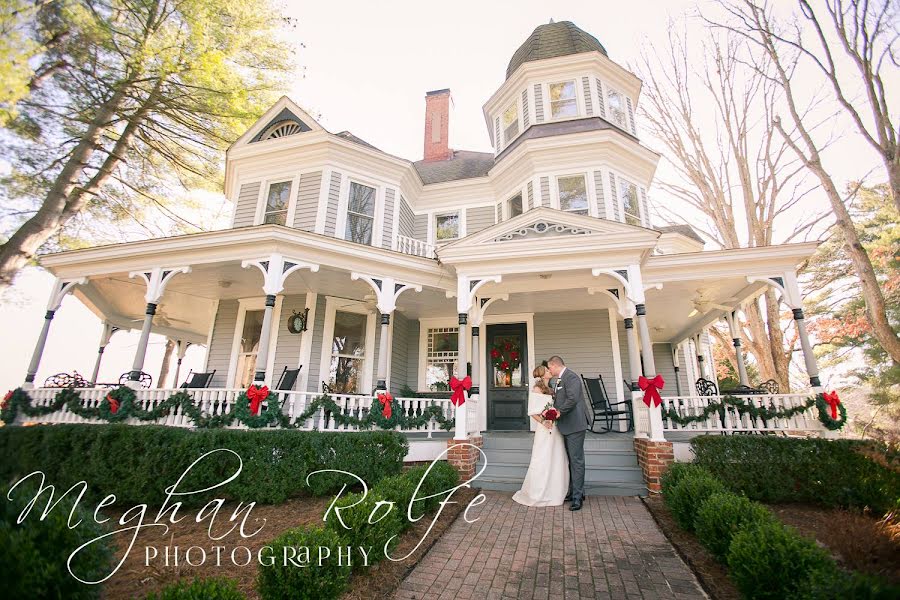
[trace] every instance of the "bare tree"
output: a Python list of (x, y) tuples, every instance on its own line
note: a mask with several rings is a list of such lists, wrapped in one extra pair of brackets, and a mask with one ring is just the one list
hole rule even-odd
[[(802, 61), (811, 62), (822, 70), (839, 94), (839, 104), (860, 128), (862, 121), (841, 90), (833, 59), (833, 51), (813, 10), (805, 0), (798, 1), (804, 18), (808, 20), (828, 58), (823, 61), (804, 47), (803, 31), (800, 20), (789, 27), (782, 27), (774, 18), (770, 7), (752, 0), (740, 0), (740, 2), (719, 2), (730, 18), (725, 23), (708, 22), (740, 35), (754, 46), (755, 70), (777, 85), (783, 94), (783, 102), (790, 122), (786, 125), (779, 114), (772, 115), (771, 123), (806, 168), (817, 177), (830, 204), (837, 226), (844, 238), (845, 247), (859, 282), (874, 336), (895, 363), (900, 363), (900, 339), (889, 321), (884, 297), (870, 258), (861, 242), (844, 199), (822, 157), (824, 145), (816, 136), (816, 125), (802, 99), (804, 91), (793, 77)], [(880, 71), (885, 59), (896, 62), (889, 49), (886, 54), (872, 53), (872, 30), (881, 31), (890, 25), (878, 25), (891, 11), (887, 8), (869, 10), (869, 3), (850, 0), (854, 10), (846, 10), (840, 0), (831, 0), (828, 10), (841, 31), (848, 32), (849, 48), (860, 47), (858, 39), (869, 40), (862, 44), (860, 52), (869, 59), (863, 63), (861, 76), (866, 86), (876, 91), (874, 98), (879, 106), (885, 100)], [(891, 128), (892, 150), (883, 156), (896, 163), (896, 134)], [(886, 41), (891, 48), (896, 35)], [(887, 116), (887, 104), (882, 115)], [(877, 15), (873, 26), (872, 14)]]
[[(667, 46), (643, 57), (641, 72), (647, 85), (641, 110), (652, 134), (662, 143), (675, 172), (675, 179), (661, 179), (660, 187), (683, 204), (678, 207), (660, 207), (664, 217), (683, 221), (684, 203), (707, 219), (706, 235), (723, 248), (768, 246), (775, 242), (775, 222), (783, 223), (806, 195), (802, 165), (793, 157), (786, 143), (768, 126), (778, 98), (778, 89), (767, 77), (743, 65), (748, 45), (735, 34), (711, 33), (702, 43), (703, 62), (696, 64), (697, 48), (687, 46), (686, 37), (671, 30)], [(756, 359), (761, 376), (778, 380), (786, 389), (789, 384), (789, 368), (794, 339), (785, 340), (778, 297), (769, 288), (761, 300), (746, 305), (741, 329), (749, 351)], [(806, 237), (824, 215), (812, 212), (800, 219), (791, 219), (792, 227), (777, 242), (787, 242)], [(715, 330), (711, 331), (725, 347), (731, 347), (730, 336)]]
[[(164, 354), (157, 383), (157, 388), (164, 388), (166, 380), (169, 374), (171, 362), (171, 358), (176, 346), (176, 341), (167, 338), (165, 346)], [(177, 386), (177, 381), (175, 383)]]

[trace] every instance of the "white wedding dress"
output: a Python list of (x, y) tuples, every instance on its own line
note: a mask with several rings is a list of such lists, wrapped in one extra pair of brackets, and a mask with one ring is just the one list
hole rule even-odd
[[(537, 424), (534, 436), (531, 459), (522, 487), (513, 496), (513, 501), (528, 506), (561, 506), (568, 491), (569, 473), (567, 457), (563, 437), (555, 424), (549, 431), (543, 425)], [(531, 391), (529, 396), (528, 415), (539, 415), (549, 401), (552, 405), (552, 396)]]

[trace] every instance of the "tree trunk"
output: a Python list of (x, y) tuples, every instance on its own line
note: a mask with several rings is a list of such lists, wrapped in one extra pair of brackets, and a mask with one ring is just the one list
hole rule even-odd
[(175, 348), (175, 341), (171, 339), (167, 339), (163, 358), (157, 383), (157, 388), (165, 388), (165, 383), (169, 373), (172, 354)]
[(889, 182), (889, 184), (895, 209), (900, 215), (900, 163), (896, 159), (887, 166)]
[(781, 319), (780, 304), (773, 289), (769, 286), (764, 294), (766, 306), (767, 326), (771, 347), (772, 359), (775, 375), (772, 379), (778, 381), (781, 389), (786, 391), (790, 389), (790, 379), (789, 374), (790, 358), (793, 348), (789, 348), (787, 353), (783, 352), (784, 344), (784, 336), (781, 326)]

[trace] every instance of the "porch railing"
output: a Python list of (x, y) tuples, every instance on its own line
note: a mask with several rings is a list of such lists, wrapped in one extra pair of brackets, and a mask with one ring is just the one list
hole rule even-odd
[(435, 246), (420, 240), (402, 235), (398, 235), (397, 240), (397, 246), (396, 250), (403, 253), (428, 258), (436, 258)]
[[(760, 416), (753, 418), (748, 411), (733, 406), (723, 405), (721, 409), (713, 411), (707, 418), (680, 426), (669, 418), (663, 418), (663, 427), (665, 432), (705, 432), (728, 433), (778, 431), (817, 431), (821, 429), (814, 407), (788, 418), (765, 419)], [(731, 396), (747, 406), (751, 404), (758, 408), (785, 409), (802, 405), (812, 393), (790, 394), (738, 395)], [(700, 415), (711, 402), (719, 403), (724, 396), (679, 396), (662, 398), (663, 415), (670, 409), (674, 409), (681, 417)]]
[[(151, 410), (175, 393), (187, 391), (204, 416), (230, 414), (237, 398), (244, 389), (217, 389), (143, 389), (135, 391), (137, 406), (144, 410)], [(300, 430), (341, 431), (356, 431), (358, 427), (336, 424), (333, 416), (321, 408), (299, 425), (296, 420), (321, 393), (314, 392), (278, 391), (277, 394), (284, 413), (288, 416), (290, 423)], [(403, 412), (409, 416), (418, 416), (430, 405), (440, 406), (444, 418), (452, 421), (455, 415), (455, 408), (448, 399), (414, 398), (396, 398)], [(343, 415), (361, 418), (371, 407), (376, 398), (365, 395), (330, 394), (331, 399), (340, 407)], [(33, 423), (106, 423), (99, 420), (87, 419), (72, 413), (64, 405), (60, 410), (38, 417), (19, 416), (18, 421)], [(123, 421), (132, 425), (155, 424), (179, 427), (194, 427), (193, 421), (178, 407), (156, 421), (140, 421), (134, 418)], [(74, 389), (80, 395), (82, 406), (90, 408), (98, 407), (110, 391), (105, 388)], [(49, 406), (60, 389), (54, 388), (38, 388), (29, 391), (34, 406)], [(428, 437), (441, 428), (433, 418), (419, 428), (397, 430), (411, 432), (426, 432)], [(227, 427), (234, 429), (247, 429), (245, 425), (236, 422)], [(267, 408), (267, 403), (263, 403), (263, 409)]]

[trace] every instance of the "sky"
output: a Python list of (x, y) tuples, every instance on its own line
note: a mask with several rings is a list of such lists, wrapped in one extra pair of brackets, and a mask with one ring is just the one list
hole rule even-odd
[[(612, 59), (625, 67), (635, 66), (650, 44), (662, 40), (675, 20), (699, 6), (695, 0), (608, 2), (485, 1), (423, 2), (382, 2), (334, 0), (327, 2), (285, 1), (285, 14), (298, 20), (287, 41), (298, 49), (298, 67), (288, 96), (320, 117), (321, 124), (332, 132), (348, 130), (386, 152), (413, 160), (421, 158), (425, 92), (450, 87), (455, 104), (450, 126), (450, 145), (456, 149), (491, 151), (481, 106), (503, 82), (509, 57), (537, 26), (552, 20), (570, 20), (599, 39)], [(0, 390), (20, 385), (41, 326), (53, 278), (38, 268), (27, 269), (0, 303), (0, 331), (7, 333), (0, 354)], [(54, 321), (37, 381), (58, 372), (75, 370), (89, 377), (95, 360), (101, 328), (100, 321), (72, 296), (65, 300)], [(830, 151), (834, 156), (831, 162), (839, 181), (877, 171), (878, 166), (871, 153), (853, 136), (845, 136)], [(108, 347), (99, 380), (111, 381), (130, 368), (139, 333), (119, 332)], [(165, 339), (153, 334), (144, 370), (157, 377)], [(189, 369), (202, 370), (205, 349), (192, 346), (184, 362), (182, 380)], [(812, 208), (822, 208), (824, 200), (813, 193), (808, 202)], [(668, 201), (657, 192), (650, 190), (655, 203)], [(654, 140), (642, 137), (642, 142), (654, 149)], [(688, 26), (696, 31), (700, 24), (693, 19)], [(709, 3), (700, 3), (701, 10), (709, 10)]]

